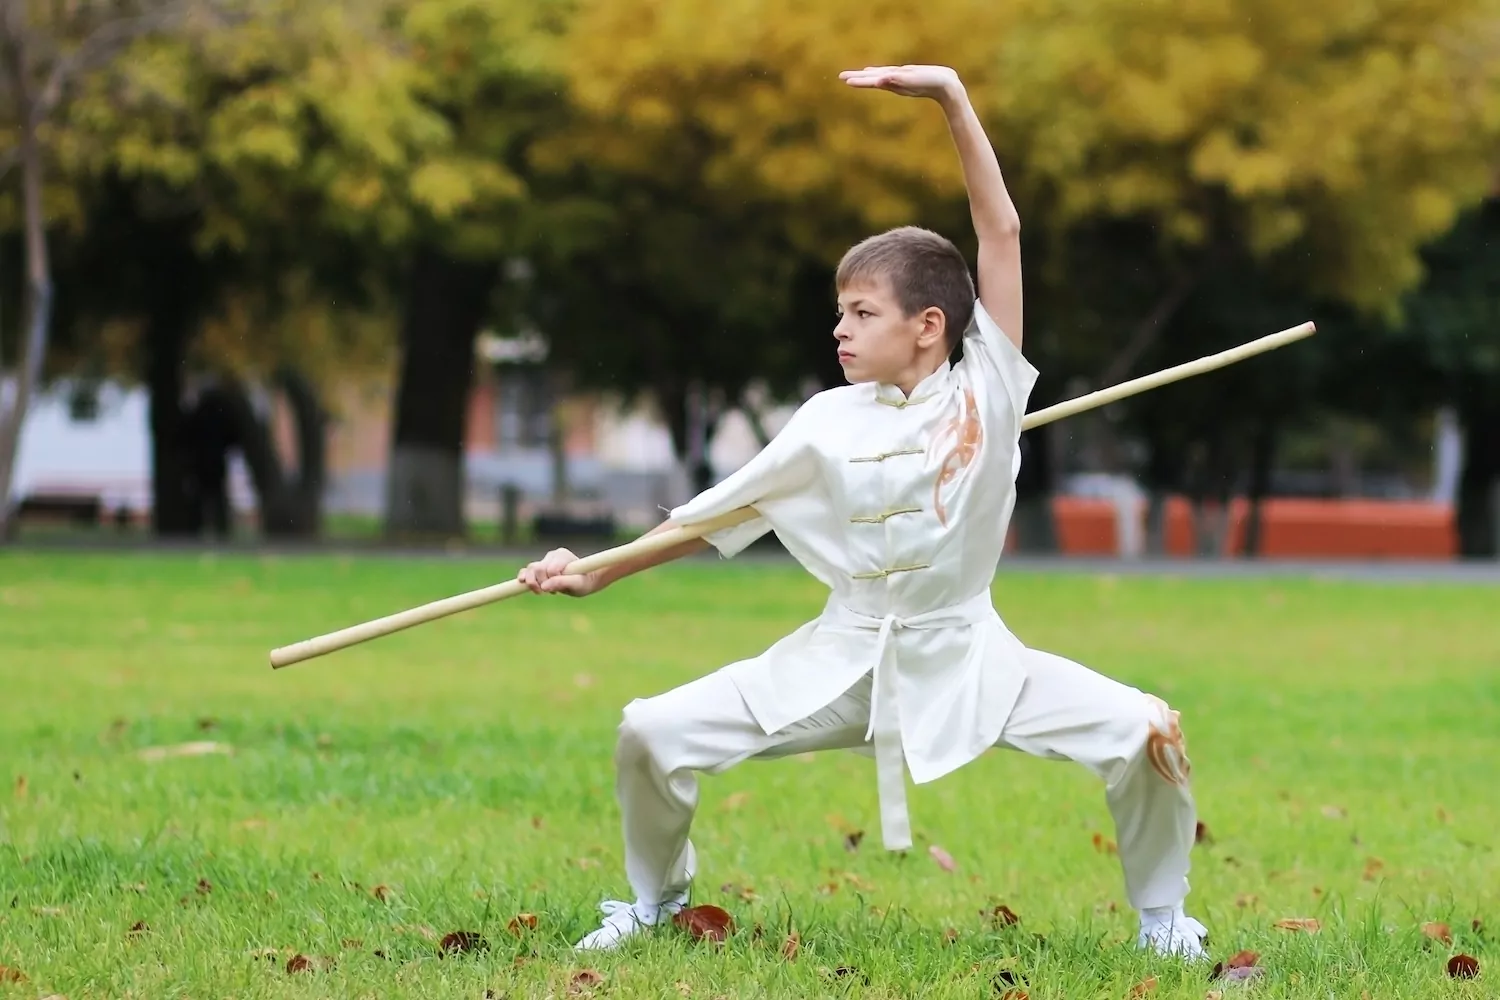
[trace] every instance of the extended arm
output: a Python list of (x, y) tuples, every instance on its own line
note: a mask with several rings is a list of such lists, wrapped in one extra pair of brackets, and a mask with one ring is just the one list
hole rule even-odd
[[(517, 579), (538, 594), (561, 594), (578, 597), (595, 593), (626, 577), (703, 550), (710, 544), (699, 536), (665, 549), (642, 555), (608, 568), (581, 575), (569, 575), (564, 571), (579, 558), (568, 549), (555, 549), (542, 559), (528, 565), (518, 573)], [(678, 526), (668, 519), (649, 531), (642, 537), (650, 537)]]
[(998, 161), (957, 72), (942, 66), (886, 66), (842, 73), (840, 77), (852, 86), (885, 90), (906, 96), (931, 98), (943, 108), (959, 158), (967, 187), (973, 223), (978, 240), (978, 288), (980, 303), (1018, 349), (1022, 342), (1022, 281), (1019, 217), (1005, 185)]

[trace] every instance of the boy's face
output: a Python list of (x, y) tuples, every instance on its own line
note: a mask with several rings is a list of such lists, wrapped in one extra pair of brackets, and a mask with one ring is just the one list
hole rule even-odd
[(891, 290), (889, 279), (851, 284), (839, 290), (838, 301), (839, 321), (834, 330), (840, 364), (849, 383), (878, 382), (909, 387), (936, 368), (934, 349), (938, 352), (937, 362), (947, 355), (943, 350), (945, 323), (942, 311), (933, 306), (910, 316), (905, 315)]

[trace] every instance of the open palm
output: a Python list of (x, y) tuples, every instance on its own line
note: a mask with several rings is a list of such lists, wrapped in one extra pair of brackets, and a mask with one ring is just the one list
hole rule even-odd
[(885, 90), (904, 96), (936, 99), (953, 92), (961, 86), (958, 75), (953, 69), (942, 66), (915, 65), (869, 67), (859, 70), (844, 71), (839, 78), (853, 87)]

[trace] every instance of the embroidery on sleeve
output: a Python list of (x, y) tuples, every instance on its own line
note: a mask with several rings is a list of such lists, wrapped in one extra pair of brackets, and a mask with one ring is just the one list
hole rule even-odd
[(940, 524), (947, 526), (947, 510), (943, 498), (944, 487), (953, 482), (969, 467), (977, 456), (983, 440), (982, 426), (976, 401), (972, 389), (964, 388), (963, 402), (958, 413), (940, 431), (933, 442), (934, 449), (951, 436), (953, 440), (953, 446), (940, 465), (934, 488), (934, 509)]

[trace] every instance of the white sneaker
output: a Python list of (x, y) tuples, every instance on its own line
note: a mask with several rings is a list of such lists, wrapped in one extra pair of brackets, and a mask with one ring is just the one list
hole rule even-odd
[(1174, 907), (1153, 908), (1142, 911), (1138, 947), (1149, 948), (1163, 955), (1176, 955), (1191, 961), (1205, 960), (1209, 955), (1203, 944), (1208, 930), (1198, 921), (1186, 915), (1181, 905)]
[(648, 904), (640, 901), (633, 903), (615, 900), (604, 901), (601, 905), (605, 918), (600, 928), (588, 934), (575, 945), (576, 950), (606, 950), (616, 948), (621, 941), (676, 914), (682, 910), (687, 901), (687, 894), (683, 893), (659, 905)]

